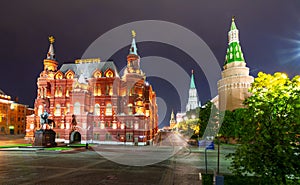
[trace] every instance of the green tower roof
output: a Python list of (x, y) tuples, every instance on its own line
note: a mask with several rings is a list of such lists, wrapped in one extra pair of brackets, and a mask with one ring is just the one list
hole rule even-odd
[(225, 65), (232, 62), (245, 62), (243, 54), (241, 47), (239, 43), (238, 34), (238, 30), (235, 23), (234, 18), (232, 18), (232, 21), (230, 29), (228, 36), (229, 44), (228, 46), (226, 55), (225, 60)]
[(190, 84), (190, 89), (195, 89), (195, 87), (196, 89), (194, 80), (193, 69), (192, 72)]

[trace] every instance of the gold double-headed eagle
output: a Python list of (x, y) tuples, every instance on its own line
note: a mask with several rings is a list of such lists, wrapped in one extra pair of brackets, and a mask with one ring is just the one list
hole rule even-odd
[(131, 32), (132, 32), (132, 36), (133, 38), (136, 37), (136, 33), (133, 29)]
[(51, 44), (55, 42), (55, 38), (53, 36), (49, 36), (48, 38), (50, 43)]

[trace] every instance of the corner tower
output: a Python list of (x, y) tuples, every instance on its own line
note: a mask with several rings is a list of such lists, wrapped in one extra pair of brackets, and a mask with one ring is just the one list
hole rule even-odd
[(197, 90), (195, 85), (194, 78), (194, 73), (192, 69), (192, 71), (190, 85), (189, 91), (189, 95), (188, 102), (186, 106), (186, 112), (197, 108), (197, 107), (201, 106), (199, 101), (198, 100)]
[(239, 41), (239, 31), (236, 26), (234, 18), (233, 17), (230, 29), (228, 33), (228, 46), (222, 73), (222, 79), (218, 81), (219, 106), (220, 111), (231, 110), (244, 107), (243, 102), (245, 99), (251, 95), (248, 91), (254, 79), (253, 77), (249, 75), (249, 68), (247, 67)]

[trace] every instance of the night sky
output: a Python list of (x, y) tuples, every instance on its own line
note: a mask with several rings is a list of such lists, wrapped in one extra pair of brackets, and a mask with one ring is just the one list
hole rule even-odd
[[(279, 71), (287, 73), (291, 77), (300, 73), (300, 1), (294, 0), (281, 1), (267, 0), (263, 1), (259, 0), (246, 1), (242, 0), (210, 1), (204, 1), (200, 0), (194, 1), (168, 0), (154, 1), (128, 0), (100, 1), (81, 1), (77, 0), (67, 1), (33, 1), (29, 0), (23, 1), (14, 1), (0, 2), (0, 59), (1, 63), (0, 84), (0, 89), (13, 97), (19, 96), (19, 101), (32, 107), (36, 96), (36, 80), (43, 68), (43, 62), (49, 47), (48, 36), (53, 35), (56, 40), (54, 44), (56, 57), (60, 65), (64, 63), (69, 63), (81, 57), (90, 44), (103, 34), (116, 27), (130, 22), (146, 20), (158, 20), (171, 22), (183, 26), (196, 34), (206, 42), (221, 66), (223, 65), (227, 46), (227, 35), (231, 22), (231, 17), (235, 16), (236, 23), (240, 34), (240, 41), (246, 62), (251, 74), (255, 77), (260, 70), (270, 74)], [(137, 47), (140, 57), (155, 56), (163, 57), (178, 63), (189, 75), (191, 70), (195, 68), (195, 79), (199, 97), (203, 104), (215, 95), (210, 92), (206, 78), (202, 70), (196, 66), (192, 58), (181, 50), (167, 44), (152, 42), (139, 42)], [(180, 111), (180, 105), (174, 99), (178, 98), (178, 94), (174, 92), (174, 87), (165, 80), (153, 77), (148, 79), (157, 93), (165, 102), (168, 108), (167, 115), (173, 108), (175, 112)], [(131, 40), (131, 34), (126, 32), (123, 37), (128, 38), (128, 46), (120, 49), (109, 58), (114, 60), (119, 70), (126, 65), (126, 58)], [(137, 33), (137, 42), (143, 33)], [(168, 122), (169, 116), (164, 120)]]

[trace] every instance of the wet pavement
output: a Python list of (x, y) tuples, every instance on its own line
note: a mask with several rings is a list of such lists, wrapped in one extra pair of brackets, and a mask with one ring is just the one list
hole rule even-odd
[[(198, 175), (199, 170), (193, 165), (177, 162), (177, 158), (186, 158), (186, 156), (191, 156), (189, 151), (185, 146), (178, 136), (172, 136), (155, 148), (140, 147), (132, 146), (128, 147), (114, 146), (104, 146), (90, 147), (88, 151), (84, 148), (78, 148), (74, 150), (61, 152), (43, 151), (36, 150), (28, 151), (0, 151), (0, 184), (10, 185), (16, 184), (20, 185), (43, 184), (55, 185), (62, 184), (110, 184), (128, 185), (139, 184), (143, 185), (160, 184), (166, 185), (169, 184), (187, 185), (194, 184), (199, 184)], [(134, 163), (135, 166), (122, 164), (115, 162), (115, 154), (121, 154), (124, 159), (128, 164), (135, 161), (140, 161), (150, 156), (159, 159), (163, 152), (166, 152), (166, 159), (157, 160), (155, 163), (152, 162), (145, 166), (143, 162)], [(181, 141), (184, 146), (176, 147), (176, 151), (173, 146), (170, 147), (168, 142), (172, 142), (172, 145), (180, 145)], [(110, 158), (108, 154), (114, 154)]]

